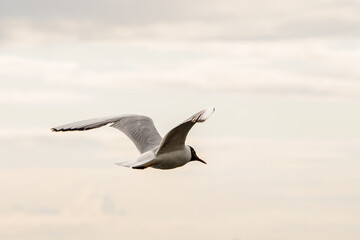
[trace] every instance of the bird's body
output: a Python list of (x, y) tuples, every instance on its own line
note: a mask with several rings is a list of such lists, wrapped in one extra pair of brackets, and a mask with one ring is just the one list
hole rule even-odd
[(183, 149), (178, 150), (166, 153), (163, 153), (157, 156), (156, 157), (152, 165), (153, 168), (164, 169), (170, 169), (183, 166), (184, 165), (189, 162), (191, 158), (191, 154), (190, 147), (186, 145)]
[(207, 164), (197, 156), (195, 150), (190, 146), (185, 144), (186, 136), (194, 124), (198, 122), (203, 122), (214, 112), (215, 108), (207, 108), (193, 115), (185, 121), (174, 128), (167, 133), (164, 138), (161, 138), (155, 127), (151, 118), (139, 115), (122, 115), (114, 117), (97, 118), (68, 124), (53, 128), (52, 131), (66, 131), (87, 130), (100, 127), (112, 123), (111, 127), (117, 128), (127, 135), (134, 143), (141, 154), (136, 160), (117, 163), (119, 166), (131, 167), (135, 169), (143, 169), (150, 167), (160, 169), (170, 169), (180, 167), (191, 161), (199, 161)]
[[(156, 155), (154, 150), (151, 150), (140, 155), (136, 161), (138, 163), (140, 163), (145, 162), (145, 163), (138, 167), (134, 167), (132, 168), (138, 169), (142, 169), (148, 167), (150, 167), (160, 169), (170, 169), (180, 167), (184, 165), (190, 161), (191, 157), (191, 152), (190, 147), (186, 145), (183, 149), (177, 150)], [(117, 165), (125, 166), (122, 162)]]

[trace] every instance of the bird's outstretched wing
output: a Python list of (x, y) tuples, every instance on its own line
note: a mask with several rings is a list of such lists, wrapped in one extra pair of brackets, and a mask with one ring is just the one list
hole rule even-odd
[(198, 122), (203, 122), (209, 118), (211, 114), (215, 111), (215, 108), (211, 107), (203, 110), (193, 115), (182, 123), (174, 128), (168, 132), (162, 140), (160, 145), (156, 153), (157, 155), (165, 152), (169, 152), (182, 149), (184, 146), (187, 135), (191, 128)]
[(101, 127), (111, 123), (110, 127), (113, 127), (121, 131), (129, 137), (133, 142), (141, 154), (152, 149), (158, 146), (162, 139), (155, 127), (152, 119), (146, 116), (136, 115), (121, 115), (119, 116), (111, 117), (97, 118), (76, 122), (67, 124), (57, 127), (50, 129), (53, 131), (79, 131), (88, 130)]

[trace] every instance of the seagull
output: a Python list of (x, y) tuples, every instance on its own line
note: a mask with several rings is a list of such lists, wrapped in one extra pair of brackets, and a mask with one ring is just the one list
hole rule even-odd
[(198, 157), (193, 147), (184, 144), (188, 133), (195, 124), (206, 121), (215, 110), (214, 106), (203, 110), (193, 115), (171, 130), (162, 138), (156, 129), (151, 118), (146, 116), (130, 114), (124, 115), (120, 115), (111, 117), (97, 118), (71, 123), (50, 129), (55, 132), (76, 131), (83, 131), (97, 128), (110, 124), (110, 126), (121, 131), (130, 138), (137, 148), (141, 155), (137, 159), (130, 161), (115, 163), (120, 166), (129, 167), (136, 169), (144, 169), (150, 167), (157, 169), (171, 169), (180, 167), (191, 161), (199, 161), (205, 164), (208, 164)]

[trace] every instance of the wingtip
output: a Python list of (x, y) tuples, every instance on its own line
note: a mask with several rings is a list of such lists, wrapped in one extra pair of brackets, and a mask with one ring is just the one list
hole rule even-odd
[(212, 114), (215, 110), (215, 107), (210, 107), (206, 109), (206, 111), (210, 111)]
[(60, 128), (51, 128), (51, 131), (54, 132), (61, 132), (64, 130)]
[(204, 109), (196, 114), (194, 114), (194, 115), (190, 117), (190, 121), (195, 122), (195, 123), (198, 122), (203, 122), (207, 120), (212, 114), (215, 110), (215, 108), (214, 107), (211, 107)]
[(205, 109), (203, 114), (201, 116), (201, 120), (204, 121), (208, 119), (213, 113), (215, 111), (215, 107), (210, 107), (206, 109)]

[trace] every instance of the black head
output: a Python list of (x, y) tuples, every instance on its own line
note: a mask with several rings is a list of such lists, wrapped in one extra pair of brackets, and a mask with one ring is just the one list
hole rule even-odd
[(206, 162), (199, 158), (196, 154), (195, 150), (190, 146), (189, 145), (191, 152), (191, 157), (190, 161), (199, 161), (205, 164), (207, 164)]

